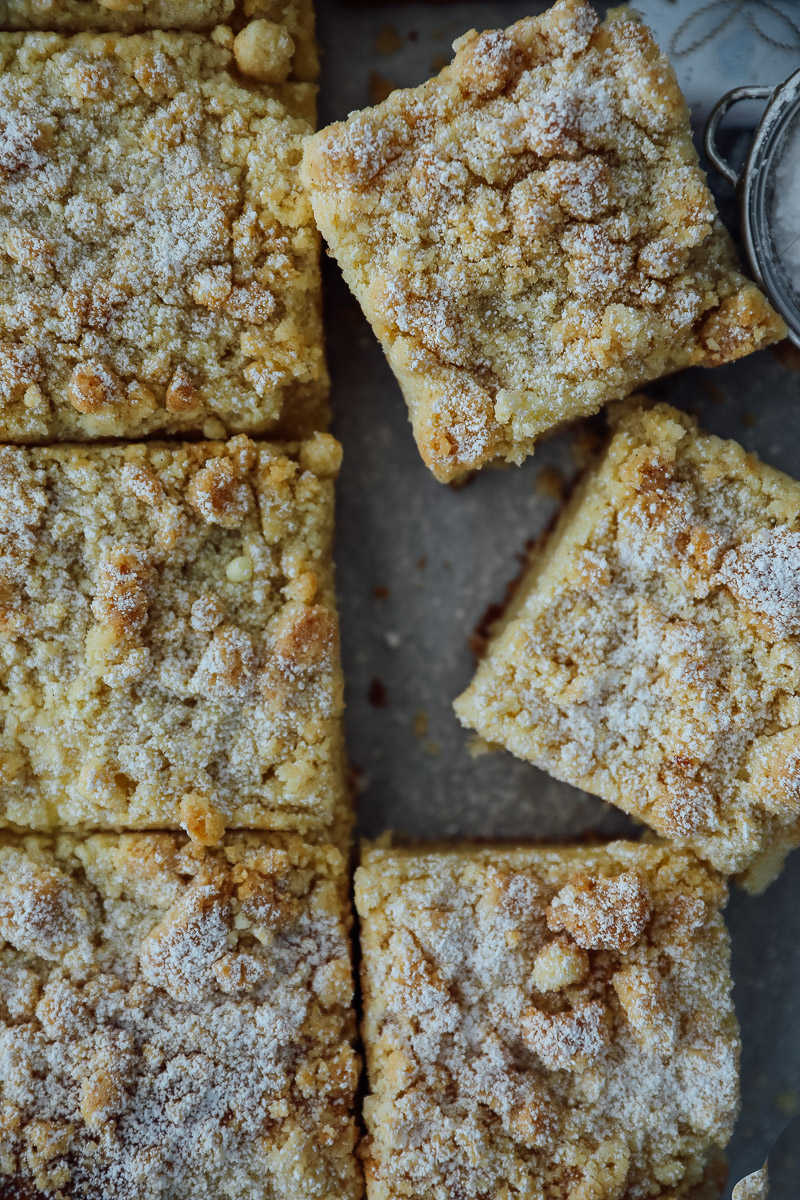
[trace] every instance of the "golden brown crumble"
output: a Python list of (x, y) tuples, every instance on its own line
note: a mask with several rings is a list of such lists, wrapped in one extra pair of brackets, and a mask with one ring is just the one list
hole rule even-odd
[(281, 82), (290, 77), (304, 82), (317, 79), (319, 62), (315, 38), (313, 0), (0, 0), (0, 31), (37, 30), (66, 33), (104, 30), (127, 34), (156, 30), (208, 30), (224, 22), (243, 36), (235, 55), (239, 68), (245, 73), (266, 82)]
[(200, 842), (215, 842), (226, 826), (306, 830), (330, 825), (345, 803), (341, 731), (342, 688), (331, 556), (333, 489), (341, 448), (327, 433), (296, 446), (255, 443), (242, 434), (228, 441), (107, 447), (0, 448), (0, 823), (40, 829), (184, 827)]
[(614, 437), (532, 565), (472, 682), (455, 707), (463, 723), (564, 780), (608, 799), (662, 834), (692, 848), (727, 873), (748, 871), (747, 886), (760, 889), (776, 874), (787, 851), (800, 841), (800, 485), (730, 442), (700, 432), (695, 421), (663, 404), (649, 409), (630, 402), (614, 415)]
[(346, 864), (331, 846), (311, 847), (294, 835), (248, 833), (229, 836), (217, 850), (203, 850), (180, 834), (0, 837), (0, 1192), (19, 1187), (19, 1194), (90, 1200), (146, 1200), (185, 1195), (197, 1200), (274, 1200), (301, 1195), (318, 1200), (354, 1200), (361, 1195), (352, 1111), (358, 1070), (354, 1044)]
[(500, 31), (467, 34), (456, 42), (454, 62), (421, 88), (395, 91), (376, 109), (361, 111), (307, 140), (303, 167), (318, 224), (379, 338), (404, 391), (421, 454), (442, 481), (497, 457), (520, 462), (545, 430), (630, 392), (636, 385), (682, 366), (726, 362), (783, 336), (786, 329), (755, 286), (740, 274), (730, 239), (719, 220), (691, 139), (688, 112), (673, 71), (643, 24), (627, 9), (614, 10), (602, 25), (585, 0), (559, 0), (549, 11)]
[(585, 949), (610, 949), (627, 950), (638, 942), (651, 916), (649, 894), (636, 872), (626, 872), (610, 879), (588, 875), (577, 875), (554, 898), (547, 911), (547, 926), (552, 931), (566, 931), (577, 945)]
[[(282, 68), (274, 66), (275, 87), (247, 80), (232, 30), (221, 26), (212, 35), (165, 33), (114, 35), (0, 34), (0, 256), (0, 437), (12, 441), (140, 435), (155, 430), (249, 431), (300, 438), (325, 425), (327, 381), (321, 335), (317, 232), (297, 172), (314, 99), (314, 85), (278, 80)], [(268, 69), (269, 53), (263, 38), (250, 52), (262, 56), (261, 78)]]
[(72, 33), (84, 30), (105, 29), (126, 34), (149, 29), (208, 29), (230, 18), (235, 9), (235, 0), (1, 0), (0, 5), (0, 28), (7, 30), (23, 30), (34, 29)]
[(768, 1167), (766, 1163), (764, 1166), (740, 1180), (733, 1189), (732, 1200), (768, 1200), (769, 1194), (769, 1184)]
[[(368, 1136), (363, 1150), (368, 1194), (376, 1200), (476, 1200), (488, 1196), (534, 1196), (549, 1200), (626, 1200), (646, 1196), (675, 1200), (708, 1200), (718, 1194), (721, 1150), (730, 1135), (738, 1103), (738, 1034), (730, 993), (728, 937), (720, 913), (727, 892), (720, 877), (685, 850), (620, 842), (598, 849), (568, 847), (366, 849), (356, 877), (356, 904), (361, 919), (363, 1027), (370, 1091), (363, 1107)], [(559, 911), (572, 932), (553, 934), (554, 912)], [(619, 908), (610, 899), (618, 888)]]

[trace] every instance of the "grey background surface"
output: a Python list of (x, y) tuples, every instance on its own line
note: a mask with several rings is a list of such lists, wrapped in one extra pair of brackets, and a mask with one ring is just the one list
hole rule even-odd
[[(526, 540), (540, 533), (557, 509), (553, 482), (569, 480), (580, 466), (583, 441), (578, 430), (556, 435), (520, 468), (484, 471), (459, 492), (436, 483), (418, 457), (399, 390), (364, 318), (332, 262), (325, 265), (328, 352), (333, 382), (334, 428), (346, 450), (338, 497), (338, 579), (347, 688), (347, 738), (360, 786), (359, 830), (368, 837), (389, 829), (417, 837), (560, 837), (591, 831), (613, 834), (630, 828), (620, 813), (503, 752), (472, 759), (469, 734), (457, 724), (450, 704), (470, 679), (474, 662), (468, 638), (490, 602), (501, 601), (507, 581), (516, 575)], [(800, 852), (764, 896), (754, 899), (734, 890), (727, 915), (732, 933), (736, 1004), (743, 1030), (743, 1109), (730, 1151), (731, 1183), (758, 1166), (786, 1123), (800, 1108)], [(546, 7), (532, 2), (352, 5), (336, 0), (317, 0), (319, 36), (324, 52), (320, 120), (323, 125), (371, 102), (374, 87), (415, 85), (439, 69), (453, 39), (471, 27), (494, 28)], [(639, 0), (638, 6), (674, 60), (698, 130), (714, 101), (730, 87), (747, 82), (778, 82), (800, 65), (800, 0)], [(800, 478), (800, 354), (793, 367), (770, 350), (719, 370), (681, 373), (648, 390), (695, 414), (714, 433), (735, 438), (767, 461)], [(712, 180), (725, 220), (735, 226), (735, 206), (725, 181)]]

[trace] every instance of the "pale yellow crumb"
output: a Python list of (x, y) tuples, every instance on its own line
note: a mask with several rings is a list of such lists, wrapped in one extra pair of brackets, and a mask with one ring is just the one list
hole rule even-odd
[[(24, 442), (132, 437), (160, 431), (201, 430), (211, 438), (244, 431), (303, 438), (327, 422), (327, 379), (321, 328), (318, 234), (298, 170), (314, 98), (314, 85), (295, 81), (254, 87), (236, 75), (232, 40), (195, 33), (77, 34), (30, 33), (0, 33), (0, 104), (5, 181), (0, 202), (0, 440)], [(253, 71), (260, 52), (266, 63), (263, 39), (245, 55)], [(273, 24), (283, 40), (295, 44), (285, 27)]]
[(383, 1200), (449, 1200), (522, 1195), (567, 1200), (619, 1200), (623, 1196), (669, 1195), (672, 1200), (709, 1200), (724, 1180), (722, 1153), (737, 1114), (739, 1042), (731, 995), (729, 940), (720, 912), (727, 893), (721, 878), (687, 851), (617, 842), (601, 848), (486, 846), (393, 848), (385, 841), (365, 846), (355, 882), (362, 951), (363, 1036), (370, 1084), (363, 1108), (367, 1134), (363, 1149), (369, 1196)]
[(627, 402), (614, 413), (611, 443), (581, 482), (551, 536), (534, 552), (527, 572), (499, 624), (469, 688), (456, 702), (456, 712), (464, 725), (573, 785), (603, 797), (663, 835), (693, 849), (728, 874), (743, 872), (750, 890), (760, 890), (780, 871), (784, 857), (800, 838), (800, 484), (760, 462), (737, 444), (702, 433), (694, 420), (672, 408)]
[(181, 835), (169, 833), (15, 838), (0, 834), (0, 1041), (9, 1048), (0, 1077), (3, 1153), (0, 1159), (0, 1191), (15, 1195), (78, 1196), (91, 1200), (162, 1200), (165, 1195), (196, 1200), (261, 1200), (302, 1195), (307, 1200), (360, 1200), (362, 1185), (355, 1152), (354, 1102), (358, 1076), (349, 934), (348, 874), (344, 857), (330, 845), (310, 846), (294, 835), (247, 833), (230, 835), (214, 850), (204, 850)]
[(356, 112), (306, 141), (303, 168), (318, 224), (387, 354), (404, 393), (421, 455), (439, 480), (450, 481), (493, 460), (520, 462), (544, 432), (679, 367), (725, 363), (785, 335), (785, 327), (753, 283), (741, 275), (733, 245), (719, 218), (692, 140), (688, 110), (671, 66), (640, 19), (628, 7), (617, 9), (602, 23), (585, 0), (559, 0), (548, 11), (501, 30), (466, 34), (455, 42), (453, 62), (420, 88), (395, 90), (376, 108)]
[(326, 433), (300, 444), (255, 443), (244, 435), (222, 442), (0, 449), (0, 823), (37, 828), (185, 828), (198, 842), (215, 841), (225, 827), (324, 829), (338, 819), (346, 794), (341, 724), (342, 685), (332, 567), (333, 485), (341, 455), (338, 443)]

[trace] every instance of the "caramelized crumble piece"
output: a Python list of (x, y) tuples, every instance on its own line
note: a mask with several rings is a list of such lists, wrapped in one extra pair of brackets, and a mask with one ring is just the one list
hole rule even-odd
[(329, 827), (345, 805), (341, 727), (342, 689), (332, 568), (333, 484), (340, 458), (340, 446), (329, 434), (319, 434), (302, 444), (255, 443), (243, 435), (221, 442), (34, 448), (0, 447), (0, 824), (36, 828), (185, 828), (199, 843), (215, 843), (227, 826), (308, 830)]
[[(281, 5), (260, 5), (275, 11), (275, 21), (259, 16), (260, 38), (220, 26), (211, 36), (189, 33), (96, 34), (3, 33), (0, 42), (0, 440), (21, 442), (139, 436), (154, 431), (265, 432), (282, 437), (304, 437), (325, 425), (327, 384), (321, 333), (317, 231), (298, 174), (304, 136), (310, 131), (315, 89), (311, 83), (288, 82), (294, 43), (288, 27), (278, 23)], [(144, 6), (113, 4), (108, 17), (144, 17)], [(104, 9), (101, 4), (53, 0), (50, 9)], [(269, 75), (272, 87), (255, 83)], [(159, 7), (186, 7), (163, 0)]]
[(648, 891), (634, 871), (609, 879), (602, 876), (579, 875), (570, 880), (554, 898), (547, 912), (547, 926), (554, 931), (566, 931), (578, 946), (588, 949), (627, 949), (636, 944), (647, 924), (651, 914)]
[(203, 850), (178, 833), (96, 835), (86, 838), (0, 835), (0, 1195), (96, 1200), (163, 1200), (164, 1196), (209, 1200), (271, 1200), (302, 1195), (310, 1200), (357, 1200), (363, 1190), (355, 1156), (354, 1094), (358, 1077), (352, 992), (346, 864), (333, 846), (310, 846), (294, 835), (244, 833), (230, 836), (214, 851)]
[[(684, 849), (619, 842), (603, 847), (367, 848), (356, 876), (356, 904), (360, 916), (365, 1047), (370, 1085), (364, 1108), (367, 1136), (363, 1151), (368, 1195), (376, 1200), (446, 1200), (525, 1195), (563, 1200), (616, 1200), (637, 1196), (708, 1200), (719, 1180), (722, 1149), (730, 1136), (738, 1105), (738, 1034), (731, 998), (728, 937), (719, 911), (727, 895), (722, 878)], [(556, 913), (571, 913), (570, 932), (552, 933)], [(696, 915), (690, 929), (684, 916), (687, 903)]]
[(692, 848), (725, 873), (747, 872), (745, 885), (757, 891), (776, 875), (787, 851), (800, 842), (800, 485), (746, 453), (739, 445), (702, 433), (692, 419), (663, 404), (649, 409), (630, 401), (613, 413), (614, 435), (602, 459), (584, 481), (553, 534), (533, 558), (512, 609), (499, 624), (472, 684), (455, 704), (460, 719), (489, 742), (499, 744), (566, 781), (605, 798), (666, 836)]
[(395, 91), (381, 104), (331, 126), (307, 141), (303, 167), (318, 224), (381, 342), (402, 387), (422, 456), (438, 478), (446, 481), (497, 458), (520, 462), (542, 433), (569, 418), (596, 412), (602, 404), (681, 366), (727, 362), (781, 337), (786, 329), (755, 286), (740, 274), (733, 246), (717, 215), (691, 139), (688, 111), (671, 67), (638, 17), (626, 8), (613, 10), (603, 24), (584, 0), (560, 0), (550, 10), (498, 32), (470, 32), (456, 42), (454, 62), (421, 88)]

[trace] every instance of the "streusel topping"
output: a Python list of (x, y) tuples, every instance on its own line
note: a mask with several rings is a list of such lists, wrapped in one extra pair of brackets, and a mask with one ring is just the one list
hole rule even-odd
[(766, 1163), (764, 1166), (739, 1181), (734, 1187), (731, 1200), (768, 1200), (769, 1194), (769, 1184), (768, 1167)]
[[(288, 78), (311, 82), (317, 78), (319, 66), (314, 30), (313, 0), (0, 0), (0, 29), (56, 31), (66, 33), (106, 30), (125, 34), (156, 30), (210, 30), (224, 22), (243, 35), (235, 52), (237, 66), (246, 74), (269, 83), (282, 82)], [(259, 23), (250, 27), (252, 19)]]
[(145, 1200), (182, 1195), (204, 1200), (292, 1197), (338, 1200), (362, 1195), (354, 1158), (353, 1098), (357, 1079), (344, 861), (332, 847), (311, 848), (295, 836), (244, 834), (229, 838), (218, 851), (204, 851), (178, 834), (0, 839), (0, 1183), (58, 1198)]
[(363, 1030), (371, 1093), (365, 1101), (367, 1176), (385, 1200), (423, 1196), (435, 1200), (507, 1195), (589, 1200), (644, 1196), (699, 1197), (718, 1168), (718, 1150), (729, 1137), (737, 1106), (738, 1039), (730, 995), (728, 939), (719, 911), (726, 892), (720, 878), (685, 851), (620, 843), (603, 848), (367, 849), (356, 877), (356, 901), (361, 920), (365, 1017)]
[(334, 482), (341, 449), (327, 433), (297, 445), (256, 444), (241, 434), (227, 443), (149, 444), (120, 447), (0, 448), (0, 823), (44, 829), (55, 827), (128, 828), (184, 826), (199, 841), (215, 841), (226, 825), (303, 830), (330, 824), (344, 795), (341, 731), (342, 688), (331, 558)]
[(559, 0), (549, 11), (497, 32), (467, 34), (455, 43), (456, 58), (440, 75), (419, 89), (396, 91), (382, 104), (322, 131), (307, 142), (304, 163), (317, 221), (389, 356), (406, 395), (421, 453), (438, 477), (446, 479), (498, 456), (519, 462), (542, 432), (681, 365), (723, 363), (783, 335), (786, 330), (756, 288), (739, 273), (730, 240), (719, 220), (691, 139), (688, 112), (673, 71), (638, 18), (627, 9), (614, 10), (602, 26), (585, 0)]
[(0, 246), (6, 258), (0, 280), (0, 432), (6, 440), (33, 441), (66, 436), (85, 438), (187, 428), (278, 432), (303, 437), (324, 424), (326, 381), (319, 310), (318, 237), (297, 174), (313, 90), (308, 84), (259, 85), (235, 72), (234, 32), (221, 28), (212, 36), (164, 33), (128, 37), (82, 34), (70, 39), (42, 33), (0, 35)]
[(692, 846), (726, 872), (742, 871), (760, 862), (750, 881), (756, 887), (772, 878), (787, 850), (800, 839), (800, 484), (750, 457), (740, 446), (701, 433), (693, 420), (661, 404), (650, 411), (634, 406), (619, 409), (612, 443), (598, 469), (588, 478), (530, 575), (519, 609), (498, 633), (472, 685), (455, 706), (463, 722), (562, 778), (607, 798), (667, 836)]
[(236, 0), (0, 0), (0, 30), (23, 30), (34, 29), (72, 33), (84, 30), (104, 29), (127, 33), (150, 29), (209, 29), (232, 16)]

